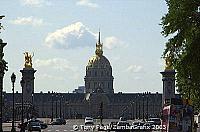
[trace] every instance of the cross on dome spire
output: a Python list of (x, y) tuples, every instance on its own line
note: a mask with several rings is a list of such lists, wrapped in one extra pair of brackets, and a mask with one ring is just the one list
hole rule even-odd
[(96, 55), (101, 56), (103, 55), (103, 43), (100, 42), (100, 29), (99, 31), (98, 42), (96, 44), (96, 52), (95, 50)]
[(100, 28), (99, 31), (99, 35), (98, 42), (100, 45)]

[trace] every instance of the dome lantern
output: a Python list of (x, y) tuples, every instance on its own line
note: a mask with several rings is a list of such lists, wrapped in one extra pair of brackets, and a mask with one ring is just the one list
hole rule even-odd
[(103, 43), (100, 42), (100, 32), (99, 30), (99, 35), (98, 42), (96, 44), (96, 52), (95, 50), (96, 55), (101, 56), (103, 55)]

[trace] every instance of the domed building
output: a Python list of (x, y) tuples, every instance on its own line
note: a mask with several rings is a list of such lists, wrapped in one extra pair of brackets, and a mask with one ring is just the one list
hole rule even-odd
[(96, 46), (95, 55), (90, 58), (88, 63), (86, 67), (86, 75), (84, 79), (85, 81), (85, 92), (88, 93), (94, 93), (98, 92), (107, 93), (114, 93), (113, 84), (113, 79), (114, 79), (112, 75), (112, 68), (109, 61), (103, 54), (103, 43), (100, 42), (100, 31), (99, 33), (99, 38), (97, 44), (96, 42)]
[[(114, 93), (113, 82), (114, 79), (112, 75), (112, 67), (109, 61), (103, 54), (103, 45), (100, 41), (100, 31), (98, 41), (96, 44), (95, 55), (90, 58), (86, 67), (86, 74), (84, 78), (85, 82), (85, 92), (77, 93), (57, 93), (53, 92), (44, 93), (42, 92), (38, 93), (34, 93), (34, 68), (24, 68), (20, 71), (22, 74), (22, 78), (27, 83), (32, 85), (25, 84), (22, 91), (28, 91), (24, 94), (16, 92), (15, 99), (16, 119), (21, 119), (21, 112), (24, 107), (24, 115), (34, 115), (34, 111), (37, 115), (35, 116), (43, 118), (47, 117), (52, 119), (60, 117), (67, 118), (83, 118), (89, 116), (96, 118), (106, 118), (119, 119), (119, 117), (125, 117), (128, 119), (141, 119), (147, 117), (158, 117), (160, 113), (162, 106), (162, 94), (156, 93), (144, 92), (146, 93), (121, 93), (123, 92)], [(12, 104), (12, 93), (3, 93), (4, 101), (4, 116), (8, 115), (7, 118), (11, 118), (12, 112), (11, 114), (10, 107)], [(28, 102), (22, 108), (22, 96), (23, 96), (24, 102)], [(32, 78), (32, 81), (29, 79)]]

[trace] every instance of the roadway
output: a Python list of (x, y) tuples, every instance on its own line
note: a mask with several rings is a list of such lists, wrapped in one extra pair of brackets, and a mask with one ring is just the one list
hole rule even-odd
[[(66, 125), (48, 125), (48, 128), (44, 129), (42, 129), (42, 132), (63, 132), (67, 131), (65, 132), (76, 131), (74, 130), (79, 131), (92, 131), (93, 128), (90, 126), (84, 126), (84, 119), (69, 119), (71, 120), (66, 120)], [(3, 131), (6, 132), (10, 131), (11, 129), (11, 127), (12, 123), (10, 122), (8, 123), (3, 123)], [(104, 121), (103, 119), (103, 124), (108, 124), (112, 121), (117, 121), (117, 119), (105, 119)], [(40, 119), (43, 120), (45, 123), (49, 123), (50, 121), (50, 119)], [(94, 124), (95, 128), (97, 124), (100, 124), (98, 120), (95, 120), (95, 126)], [(16, 131), (20, 131), (20, 129), (16, 127)], [(15, 127), (19, 122), (19, 121), (15, 123)]]
[[(48, 128), (44, 129), (42, 129), (42, 132), (67, 132), (76, 131), (74, 130), (79, 131), (93, 131), (93, 130), (97, 131), (98, 124), (100, 124), (100, 121), (98, 120), (94, 120), (95, 125), (93, 126), (95, 127), (89, 126), (85, 126), (84, 123), (84, 119), (69, 119), (71, 120), (66, 120), (66, 125), (48, 125)], [(3, 128), (4, 132), (9, 132), (11, 129), (11, 123), (3, 123)], [(103, 122), (104, 125), (108, 124), (112, 121), (118, 121), (118, 119), (104, 119)], [(50, 121), (50, 119), (40, 119), (42, 120), (46, 123), (49, 123)], [(20, 131), (20, 129), (16, 127), (15, 127), (17, 131)], [(19, 123), (18, 121), (15, 125), (17, 126), (18, 122)]]

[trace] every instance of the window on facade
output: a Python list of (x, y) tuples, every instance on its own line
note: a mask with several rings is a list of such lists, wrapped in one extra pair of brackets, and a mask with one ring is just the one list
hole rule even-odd
[(94, 88), (96, 88), (96, 83), (97, 85), (96, 81), (94, 84)]
[(103, 76), (103, 70), (101, 73), (101, 76)]
[(101, 83), (101, 88), (105, 87), (104, 86), (104, 83), (102, 81)]
[(97, 76), (97, 72), (95, 70), (95, 76)]
[(91, 75), (91, 71), (89, 71), (88, 73), (89, 77)]

